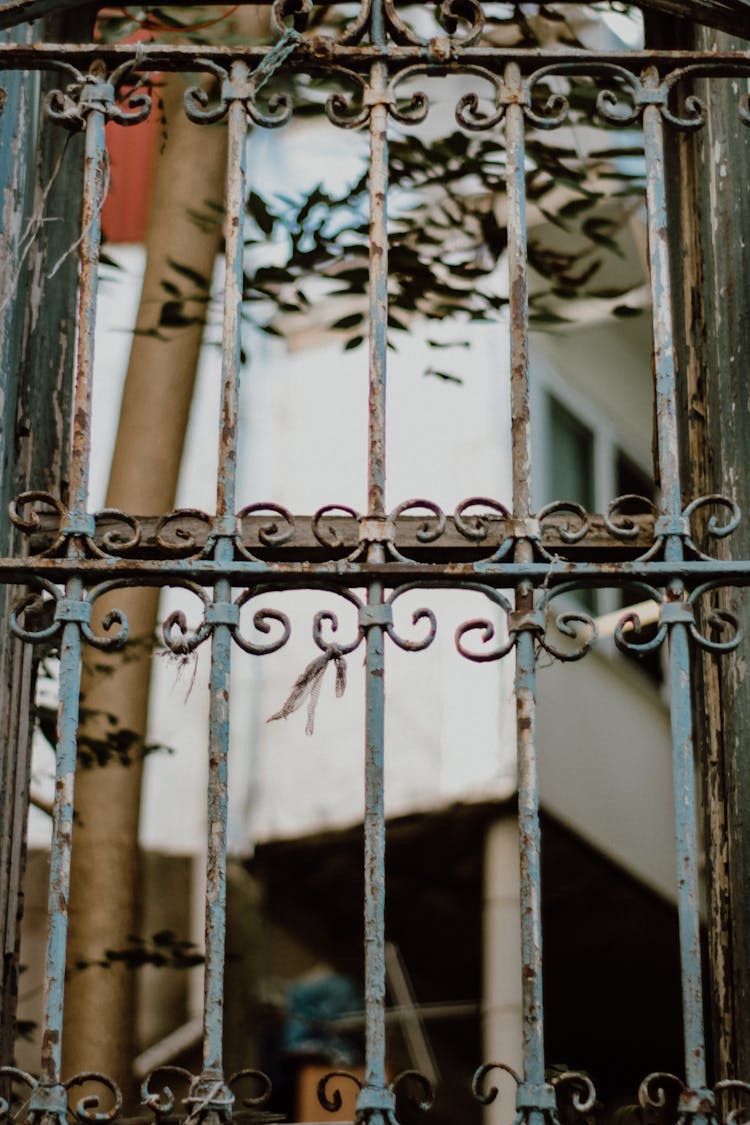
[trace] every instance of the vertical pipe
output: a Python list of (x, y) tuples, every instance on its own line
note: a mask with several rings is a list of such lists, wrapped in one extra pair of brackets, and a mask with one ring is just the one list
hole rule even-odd
[[(673, 332), (673, 307), (670, 274), (666, 194), (664, 141), (663, 133), (664, 124), (658, 105), (647, 105), (643, 112), (644, 141), (647, 175), (647, 199), (650, 279), (652, 310), (655, 388), (656, 432), (660, 481), (661, 511), (666, 516), (679, 517), (682, 509), (679, 468), (676, 407), (676, 377)], [(644, 85), (649, 86), (658, 81), (657, 71), (650, 69), (644, 76)]]
[[(365, 758), (365, 856), (364, 873), (365, 883), (364, 928), (365, 940), (366, 1086), (380, 1088), (385, 1086), (385, 864), (384, 785), (384, 659), (382, 626), (374, 625), (368, 629), (366, 641), (366, 735)], [(373, 582), (370, 586), (368, 606), (382, 605), (383, 583)]]
[[(230, 671), (231, 634), (227, 623), (214, 624), (210, 677), (208, 788), (207, 801), (207, 849), (205, 957), (203, 1051), (203, 1074), (222, 1075), (225, 936), (226, 926), (226, 854)], [(216, 583), (214, 597), (216, 606), (229, 602), (231, 589), (227, 579)], [(220, 540), (216, 559), (232, 546), (225, 540)]]
[[(385, 1088), (385, 838), (384, 807), (384, 652), (382, 624), (372, 624), (367, 630), (366, 665), (365, 802), (364, 833), (365, 840), (364, 893), (366, 1032), (366, 1088)], [(368, 437), (368, 515), (382, 517), (385, 511), (385, 442), (388, 291), (387, 194), (388, 166), (386, 89), (388, 76), (385, 62), (377, 61), (371, 66), (369, 90), (370, 104), (370, 162), (369, 183), (370, 213), (368, 358), (369, 362)], [(373, 44), (385, 48), (386, 37), (383, 0), (373, 0), (370, 31)], [(370, 607), (383, 605), (383, 582), (375, 581), (369, 584), (368, 603)], [(369, 546), (368, 561), (376, 564), (384, 561), (383, 545), (374, 543)]]
[[(208, 790), (207, 803), (206, 950), (204, 986), (203, 1077), (220, 1077), (223, 1072), (223, 1024), (226, 921), (226, 856), (231, 634), (229, 623), (238, 616), (231, 602), (231, 583), (221, 578), (214, 588), (212, 653), (210, 674)], [(243, 281), (243, 240), (245, 197), (245, 148), (247, 127), (245, 107), (237, 93), (246, 82), (248, 71), (246, 63), (234, 62), (230, 75), (234, 95), (229, 105), (226, 202), (226, 272), (223, 323), (222, 385), (217, 492), (218, 539), (215, 553), (218, 562), (230, 562), (233, 556), (234, 513), (236, 496), (237, 432), (240, 367), (240, 321)]]
[[(55, 784), (48, 907), (48, 934), (45, 963), (44, 1002), (41, 1044), (41, 1084), (53, 1087), (61, 1083), (62, 1033), (74, 795), (82, 647), (81, 626), (87, 610), (70, 612), (81, 601), (84, 589), (79, 577), (68, 580), (65, 599), (70, 614), (63, 626), (61, 647)], [(101, 233), (100, 215), (105, 189), (106, 150), (104, 109), (90, 105), (86, 116), (84, 177), (82, 199), (83, 235), (80, 248), (79, 313), (70, 479), (72, 516), (82, 518), (87, 511), (90, 449), (90, 423), (97, 289), (97, 274)], [(69, 540), (68, 553), (74, 557), (80, 549), (74, 539)]]
[[(535, 733), (536, 691), (534, 632), (525, 628), (517, 635), (515, 692), (516, 702), (521, 880), (520, 888), (521, 912), (523, 1048), (524, 1079), (529, 1086), (542, 1086), (545, 1079), (543, 1029), (539, 803)], [(528, 349), (528, 283), (525, 199), (525, 150), (523, 109), (517, 98), (523, 88), (518, 64), (509, 62), (504, 75), (509, 102), (506, 109), (506, 172), (507, 178), (511, 400), (513, 467), (513, 502), (516, 519), (530, 518), (530, 431)], [(533, 591), (530, 583), (522, 582), (516, 590), (516, 613), (530, 613), (533, 609)], [(515, 560), (528, 563), (533, 549), (528, 541), (518, 541)], [(542, 1114), (532, 1109), (530, 1120)]]
[(674, 784), (678, 911), (681, 958), (681, 973), (686, 1085), (694, 1091), (705, 1087), (706, 1077), (703, 1012), (698, 873), (699, 858), (696, 818), (695, 768), (692, 735), (692, 719), (690, 703), (690, 667), (687, 629), (684, 624), (674, 624), (670, 632), (670, 715), (673, 752), (673, 780)]
[[(702, 1089), (706, 1082), (698, 882), (698, 853), (688, 634), (684, 623), (672, 623), (669, 640), (670, 704), (677, 859), (677, 879), (686, 1084), (691, 1089)], [(679, 562), (684, 552), (676, 523), (682, 512), (677, 425), (677, 385), (673, 333), (674, 319), (669, 257), (665, 167), (664, 124), (659, 106), (646, 104), (643, 116), (647, 182), (647, 202), (655, 382), (656, 429), (662, 516), (675, 525), (674, 532), (666, 534), (665, 559)], [(660, 81), (656, 68), (650, 68), (642, 75), (645, 89), (654, 89)], [(667, 590), (672, 601), (681, 601), (684, 593), (682, 582), (673, 581)]]
[[(387, 193), (388, 177), (387, 106), (385, 99), (388, 75), (385, 62), (377, 61), (371, 68), (369, 93), (371, 98), (370, 127), (370, 173), (369, 184), (370, 206), (369, 275), (369, 403), (368, 426), (368, 514), (378, 516), (385, 512), (385, 442), (388, 291)], [(376, 46), (385, 46), (385, 36), (382, 0), (375, 0), (372, 15), (372, 40)]]
[[(75, 778), (81, 656), (81, 636), (79, 622), (67, 621), (63, 628), (60, 658), (59, 707), (56, 752), (55, 788), (48, 902), (48, 934), (45, 963), (44, 1000), (41, 1046), (41, 1080), (44, 1085), (58, 1085), (61, 1080), (62, 1028), (68, 918), (74, 789)], [(67, 597), (71, 600), (80, 599), (82, 588), (80, 579), (74, 578), (68, 584)]]
[[(513, 498), (515, 516), (526, 519), (530, 513), (531, 477), (531, 456), (529, 412), (528, 339), (528, 274), (526, 236), (525, 146), (523, 108), (512, 100), (506, 107), (506, 174), (508, 221), (511, 416), (512, 420)], [(508, 63), (505, 73), (506, 89), (519, 96), (521, 89), (521, 75), (517, 63)]]
[(79, 287), (76, 372), (70, 476), (70, 510), (79, 514), (86, 513), (88, 498), (90, 446), (91, 442), (91, 403), (93, 374), (99, 250), (101, 239), (101, 212), (106, 186), (105, 114), (101, 109), (91, 107), (86, 117), (84, 179), (82, 207), (82, 239), (80, 249), (81, 265)]
[[(246, 190), (245, 151), (247, 124), (244, 103), (237, 97), (232, 97), (228, 112), (226, 211), (225, 241), (226, 273), (223, 318), (222, 388), (217, 494), (217, 514), (220, 520), (230, 518), (232, 532), (235, 504), (237, 453), (237, 429), (241, 349), (240, 322), (243, 284), (244, 214)], [(232, 65), (230, 81), (235, 92), (247, 82), (248, 64), (236, 61)]]

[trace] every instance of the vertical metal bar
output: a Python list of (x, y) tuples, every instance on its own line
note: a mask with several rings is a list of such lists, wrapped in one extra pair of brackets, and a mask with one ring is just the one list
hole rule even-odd
[[(60, 1086), (61, 1076), (62, 1033), (74, 795), (82, 645), (80, 621), (74, 618), (64, 621), (61, 643), (56, 777), (51, 848), (48, 908), (48, 935), (46, 952), (41, 1057), (41, 1076), (43, 1085)], [(80, 522), (87, 510), (90, 448), (90, 422), (97, 288), (97, 274), (101, 232), (100, 212), (105, 190), (106, 149), (104, 108), (89, 106), (86, 117), (84, 178), (82, 205), (83, 235), (80, 248), (79, 315), (70, 480), (72, 517)], [(70, 605), (81, 602), (83, 591), (82, 581), (75, 576), (67, 584), (64, 602)], [(68, 553), (74, 556), (80, 551), (74, 539), (69, 540)]]
[[(364, 925), (365, 942), (366, 1086), (380, 1088), (385, 1086), (385, 858), (384, 791), (384, 660), (382, 627), (373, 624), (367, 631), (366, 677), (365, 816), (364, 820), (365, 850), (364, 878), (365, 882)], [(370, 585), (368, 603), (370, 607), (382, 604), (382, 583), (374, 582)]]
[[(536, 686), (534, 632), (526, 628), (517, 635), (515, 688), (516, 702), (521, 882), (522, 1000), (524, 1082), (529, 1086), (542, 1087), (545, 1079), (543, 1027), (539, 801), (535, 734)], [(531, 468), (528, 351), (528, 281), (525, 196), (525, 124), (520, 98), (522, 83), (518, 64), (509, 63), (505, 72), (507, 98), (505, 139), (507, 185), (511, 396), (514, 516), (529, 520), (531, 503), (530, 476)], [(516, 590), (516, 613), (523, 614), (533, 612), (533, 589), (524, 581)], [(515, 550), (517, 562), (531, 561), (532, 545), (520, 539)], [(531, 1121), (542, 1113), (530, 1110)]]
[[(226, 893), (227, 770), (229, 735), (229, 698), (231, 635), (227, 624), (216, 623), (214, 627), (210, 676), (208, 790), (207, 805), (208, 822), (206, 900), (206, 948), (204, 992), (203, 1071), (219, 1076), (222, 1072)], [(217, 584), (214, 595), (216, 604), (229, 602), (232, 589), (225, 579)]]
[[(235, 506), (237, 447), (237, 429), (241, 355), (240, 319), (243, 288), (243, 240), (246, 187), (245, 148), (247, 129), (246, 109), (239, 97), (233, 97), (228, 110), (228, 140), (225, 236), (226, 272), (223, 317), (222, 391), (217, 496), (217, 514), (220, 518), (233, 517)], [(230, 82), (234, 91), (247, 83), (248, 67), (244, 62), (234, 62), (231, 69)], [(232, 521), (231, 532), (235, 529)]]
[[(365, 949), (366, 1046), (365, 1089), (385, 1090), (385, 834), (384, 811), (384, 709), (385, 703), (383, 627), (375, 623), (367, 630), (366, 667), (364, 931)], [(370, 204), (369, 295), (368, 515), (382, 517), (385, 511), (385, 443), (388, 288), (387, 195), (388, 180), (387, 109), (386, 94), (388, 77), (386, 63), (379, 61), (371, 66), (369, 92), (370, 107), (370, 156), (369, 189)], [(374, 45), (385, 48), (386, 36), (383, 0), (373, 0), (370, 35)], [(368, 587), (368, 607), (383, 605), (383, 583), (375, 580)], [(368, 563), (384, 562), (383, 545), (375, 543), (369, 546)], [(357, 1108), (366, 1108), (361, 1098)]]
[[(63, 629), (60, 657), (60, 704), (56, 753), (56, 772), (48, 902), (48, 937), (46, 949), (41, 1057), (41, 1080), (46, 1085), (58, 1085), (61, 1081), (62, 1028), (68, 918), (68, 906), (78, 719), (81, 657), (81, 634), (78, 622), (66, 622)], [(66, 592), (69, 599), (79, 599), (82, 591), (80, 579), (72, 579)]]
[(523, 108), (517, 101), (512, 100), (513, 95), (520, 97), (522, 86), (520, 70), (516, 63), (508, 63), (505, 73), (506, 90), (511, 99), (506, 108), (506, 178), (508, 217), (508, 241), (511, 405), (512, 431), (512, 477), (514, 512), (518, 518), (529, 518), (531, 499), (531, 441), (529, 417), (528, 340), (528, 272), (526, 238), (525, 140)]
[[(226, 858), (230, 675), (232, 638), (229, 623), (237, 609), (231, 603), (231, 583), (222, 578), (214, 588), (214, 623), (210, 677), (208, 790), (207, 803), (206, 955), (204, 984), (203, 1077), (220, 1077), (223, 1072), (223, 1026), (226, 919)], [(239, 97), (233, 96), (228, 113), (228, 133), (226, 211), (226, 274), (223, 321), (222, 388), (217, 489), (218, 538), (215, 555), (218, 562), (230, 562), (233, 556), (234, 515), (236, 492), (237, 432), (240, 367), (240, 320), (243, 284), (243, 238), (245, 199), (245, 148), (247, 129), (245, 106)], [(234, 93), (247, 82), (248, 65), (236, 61), (230, 72)]]
[[(388, 188), (388, 156), (387, 127), (388, 113), (386, 95), (388, 74), (385, 62), (377, 61), (371, 68), (369, 94), (371, 105), (369, 125), (370, 131), (370, 167), (369, 190), (370, 199), (369, 264), (369, 406), (368, 425), (368, 514), (381, 516), (385, 510), (385, 443), (388, 294), (387, 192)], [(375, 0), (372, 15), (372, 41), (377, 46), (385, 46), (384, 16), (382, 0)]]
[[(644, 141), (647, 175), (647, 197), (650, 281), (652, 304), (656, 420), (661, 511), (666, 515), (678, 517), (682, 511), (679, 469), (676, 406), (676, 377), (673, 332), (673, 307), (670, 275), (663, 129), (664, 125), (659, 106), (647, 105), (643, 113)], [(658, 73), (650, 68), (643, 77), (644, 85), (648, 87), (658, 82)]]
[(81, 268), (79, 286), (77, 355), (70, 476), (70, 510), (75, 513), (85, 513), (87, 509), (91, 434), (91, 403), (93, 374), (99, 250), (101, 239), (101, 209), (105, 194), (106, 171), (105, 115), (99, 108), (91, 108), (86, 117), (83, 200), (81, 220), (82, 224), (82, 239), (80, 249)]
[[(686, 1084), (691, 1089), (704, 1089), (706, 1078), (698, 886), (698, 853), (688, 631), (683, 623), (673, 623), (670, 629), (669, 646), (670, 703), (677, 858), (678, 907)], [(673, 329), (674, 323), (668, 240), (665, 165), (664, 124), (659, 105), (646, 105), (643, 116), (647, 182), (647, 204), (655, 379), (656, 432), (661, 495), (661, 513), (666, 526), (665, 559), (678, 562), (684, 555), (679, 522), (682, 510), (677, 425), (677, 389)], [(641, 76), (646, 90), (657, 89), (660, 78), (655, 68), (650, 68)], [(667, 593), (672, 601), (681, 601), (685, 592), (681, 581), (670, 582)]]
[(687, 627), (676, 623), (670, 630), (670, 714), (673, 751), (673, 773), (677, 859), (678, 904), (686, 1084), (690, 1089), (699, 1090), (706, 1086), (705, 1046), (704, 1039), (698, 873), (699, 862), (696, 817), (695, 770), (692, 734), (692, 717), (690, 703), (690, 665)]

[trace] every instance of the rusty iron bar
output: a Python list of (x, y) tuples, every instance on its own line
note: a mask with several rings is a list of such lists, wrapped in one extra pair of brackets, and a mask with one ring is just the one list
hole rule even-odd
[[(522, 964), (522, 1029), (523, 1080), (519, 1087), (517, 1105), (531, 1125), (543, 1125), (550, 1100), (545, 1078), (542, 982), (542, 937), (541, 930), (539, 801), (535, 733), (536, 703), (536, 660), (534, 631), (525, 627), (517, 637), (515, 678), (520, 859), (520, 885)], [(528, 271), (526, 233), (525, 136), (522, 75), (517, 62), (507, 64), (504, 76), (506, 179), (508, 207), (508, 245), (513, 506), (514, 518), (528, 522), (531, 514), (531, 445), (529, 399), (528, 310)], [(522, 580), (516, 588), (516, 613), (519, 619), (533, 615), (534, 599), (531, 584)], [(531, 562), (534, 550), (528, 539), (520, 538), (516, 543), (514, 559), (521, 564)]]
[(81, 221), (80, 270), (78, 312), (78, 333), (73, 414), (73, 427), (70, 466), (70, 507), (75, 516), (84, 516), (88, 506), (89, 472), (91, 437), (91, 408), (93, 380), (99, 249), (101, 240), (101, 211), (106, 190), (107, 172), (107, 151), (105, 143), (105, 111), (99, 107), (104, 105), (111, 89), (103, 82), (90, 93), (91, 107), (86, 115), (84, 181)]
[(265, 587), (280, 589), (314, 588), (335, 585), (344, 588), (363, 587), (369, 578), (382, 580), (389, 589), (406, 582), (423, 581), (455, 588), (478, 581), (497, 588), (510, 588), (522, 581), (551, 588), (573, 581), (586, 585), (617, 588), (637, 582), (662, 587), (679, 578), (690, 588), (707, 583), (742, 587), (750, 585), (750, 560), (713, 560), (687, 559), (680, 561), (644, 560), (600, 562), (556, 561), (552, 570), (549, 561), (520, 561), (452, 563), (359, 562), (333, 561), (310, 563), (303, 561), (274, 563), (235, 558), (220, 564), (214, 559), (96, 559), (71, 557), (63, 559), (0, 559), (0, 582), (32, 586), (37, 578), (63, 584), (73, 575), (79, 576), (86, 586), (95, 586), (108, 578), (122, 585), (163, 586), (190, 580), (209, 587), (224, 577), (235, 588), (262, 582)]
[[(73, 807), (78, 723), (81, 658), (81, 635), (78, 623), (69, 620), (64, 626), (60, 654), (60, 704), (57, 730), (55, 784), (48, 906), (48, 933), (46, 950), (40, 1072), (42, 1085), (58, 1088), (61, 1080), (63, 1010), (68, 921), (68, 907), (73, 819)], [(81, 598), (81, 580), (73, 578), (68, 585), (66, 593), (71, 602)]]
[[(224, 969), (225, 962), (228, 777), (230, 676), (232, 638), (231, 629), (239, 623), (239, 610), (232, 602), (231, 582), (222, 577), (215, 583), (213, 603), (208, 608), (209, 623), (213, 626), (209, 694), (208, 792), (207, 797), (207, 853), (203, 1038), (203, 1070), (191, 1090), (191, 1102), (210, 1117), (222, 1120), (230, 1115), (232, 1096), (224, 1082), (223, 1055)], [(220, 568), (234, 556), (238, 402), (241, 359), (240, 321), (243, 284), (244, 223), (246, 189), (245, 154), (247, 127), (246, 109), (242, 97), (247, 85), (248, 67), (242, 60), (232, 64), (227, 92), (229, 96), (225, 234), (226, 275), (224, 296), (221, 395), (217, 490), (217, 534), (214, 559)]]
[[(388, 43), (386, 47), (370, 44), (338, 44), (325, 36), (302, 39), (287, 67), (293, 71), (326, 70), (329, 64), (346, 64), (368, 74), (373, 61), (386, 58), (392, 67), (400, 68), (422, 63), (434, 67), (434, 74), (446, 74), (470, 65), (484, 66), (501, 75), (508, 62), (518, 62), (525, 73), (543, 66), (576, 62), (622, 66), (638, 76), (645, 66), (654, 66), (663, 71), (692, 64), (707, 64), (706, 52), (685, 50), (622, 50), (588, 51), (572, 48), (470, 46), (453, 45), (449, 62), (430, 41), (421, 46)], [(0, 43), (0, 69), (40, 70), (55, 69), (61, 60), (84, 70), (94, 57), (115, 68), (125, 61), (132, 61), (143, 71), (177, 71), (194, 72), (201, 69), (198, 63), (205, 59), (227, 67), (239, 57), (254, 68), (275, 48), (264, 45), (231, 46), (145, 43), (140, 44), (112, 43), (52, 43), (30, 44)], [(719, 51), (710, 53), (708, 60), (713, 74), (730, 76), (750, 68), (750, 51)]]
[(226, 270), (223, 319), (222, 370), (222, 387), (217, 494), (217, 516), (219, 520), (228, 520), (227, 526), (220, 529), (223, 533), (233, 535), (235, 530), (234, 517), (236, 496), (237, 434), (241, 352), (240, 324), (244, 274), (243, 243), (246, 188), (245, 149), (247, 126), (246, 110), (240, 95), (247, 85), (248, 67), (244, 60), (232, 63), (229, 83), (232, 94), (228, 110), (228, 137), (225, 245)]
[[(83, 584), (79, 576), (71, 576), (66, 584), (65, 595), (56, 606), (56, 618), (64, 622), (61, 641), (55, 779), (48, 906), (48, 933), (46, 950), (39, 1086), (34, 1089), (29, 1104), (30, 1112), (49, 1113), (64, 1122), (68, 1096), (61, 1084), (62, 1038), (75, 778), (82, 650), (82, 627), (90, 621), (91, 605), (83, 600)], [(90, 424), (99, 251), (101, 239), (101, 208), (105, 191), (107, 154), (105, 135), (106, 110), (113, 97), (112, 88), (101, 82), (82, 89), (80, 109), (85, 116), (85, 157), (82, 202), (82, 237), (80, 246), (79, 313), (70, 474), (71, 506), (67, 547), (69, 559), (76, 559), (81, 551), (75, 534), (93, 531), (93, 519), (87, 515), (90, 453)], [(88, 94), (84, 109), (82, 93)]]
[[(687, 626), (677, 611), (669, 633), (669, 680), (677, 861), (677, 882), (686, 1085), (692, 1090), (703, 1091), (706, 1086), (706, 1076), (703, 993), (700, 943), (699, 871), (689, 650)], [(684, 556), (684, 538), (689, 532), (682, 515), (677, 419), (678, 401), (673, 331), (674, 319), (669, 257), (663, 119), (659, 105), (645, 104), (643, 115), (644, 145), (647, 174), (647, 207), (655, 382), (656, 435), (660, 476), (660, 515), (655, 524), (656, 531), (665, 535), (665, 562), (680, 563)], [(684, 583), (676, 576), (668, 585), (668, 598), (680, 608), (684, 597)], [(658, 71), (652, 67), (643, 72), (642, 81), (645, 92), (655, 91), (659, 84)]]
[[(357, 1116), (385, 1124), (395, 1107), (393, 1095), (386, 1087), (385, 1030), (386, 972), (385, 965), (385, 846), (384, 779), (385, 699), (384, 630), (378, 615), (383, 613), (383, 582), (375, 581), (368, 584), (367, 618), (360, 625), (366, 629), (365, 694), (364, 923), (365, 1023), (365, 1082), (357, 1097)], [(367, 98), (369, 106), (370, 167), (369, 171), (370, 231), (368, 295), (368, 450), (367, 513), (374, 520), (384, 520), (386, 475), (385, 444), (388, 293), (388, 233), (387, 222), (388, 144), (387, 64), (379, 59), (372, 64)], [(385, 0), (373, 0), (370, 21), (370, 40), (375, 48), (386, 49)], [(373, 542), (368, 546), (367, 564), (386, 561), (382, 543)]]
[[(357, 1110), (392, 1109), (386, 1089), (385, 1048), (385, 843), (384, 786), (384, 744), (385, 684), (383, 624), (374, 620), (383, 610), (383, 584), (374, 581), (369, 586), (367, 607), (371, 614), (366, 629), (365, 718), (365, 802), (364, 825), (365, 850), (364, 873), (365, 1034), (366, 1038), (365, 1085), (358, 1099)], [(371, 550), (374, 555), (382, 548), (375, 544)]]
[[(385, 512), (385, 452), (388, 277), (387, 213), (388, 151), (387, 133), (388, 115), (387, 89), (388, 75), (386, 63), (378, 61), (372, 67), (368, 95), (370, 106), (370, 160), (369, 187), (370, 203), (368, 360), (369, 364), (368, 436), (368, 515), (381, 518)], [(375, 3), (373, 11), (373, 40), (376, 44), (385, 39), (379, 3)]]

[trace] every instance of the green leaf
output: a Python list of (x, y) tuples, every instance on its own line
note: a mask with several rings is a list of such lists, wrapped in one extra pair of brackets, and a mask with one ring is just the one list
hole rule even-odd
[(269, 209), (265, 201), (258, 193), (253, 191), (249, 193), (247, 201), (247, 209), (252, 218), (262, 232), (267, 236), (271, 234), (274, 228), (276, 222), (276, 218)]
[(622, 318), (630, 318), (642, 315), (644, 310), (641, 308), (624, 305), (621, 304), (614, 307), (612, 310), (613, 315)]
[(364, 319), (364, 314), (360, 312), (347, 315), (343, 317), (331, 324), (331, 329), (346, 329), (355, 327), (362, 323)]
[(424, 376), (430, 376), (435, 377), (443, 381), (460, 385), (463, 385), (464, 381), (463, 379), (451, 373), (439, 370), (432, 367), (427, 367), (424, 372)]

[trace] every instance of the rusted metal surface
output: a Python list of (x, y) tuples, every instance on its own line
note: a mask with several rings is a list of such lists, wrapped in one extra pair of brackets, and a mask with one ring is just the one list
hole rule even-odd
[[(750, 137), (736, 113), (736, 98), (731, 86), (697, 81), (692, 90), (706, 106), (706, 126), (685, 144), (672, 144), (667, 153), (670, 222), (679, 221), (683, 234), (683, 247), (672, 257), (676, 281), (678, 371), (685, 373), (685, 410), (679, 417), (685, 489), (693, 494), (719, 489), (730, 490), (743, 511), (748, 507), (747, 412), (737, 407), (744, 397), (743, 382), (748, 334), (748, 317), (744, 294), (747, 261), (740, 233), (747, 227), (748, 203), (745, 193), (733, 190), (734, 177), (744, 178), (750, 156)], [(720, 662), (706, 653), (693, 663), (693, 686), (697, 701), (695, 735), (700, 757), (705, 817), (709, 984), (707, 991), (712, 1017), (715, 1072), (734, 1078), (746, 1073), (750, 1052), (747, 898), (747, 767), (745, 749), (748, 709), (743, 647)], [(742, 593), (730, 587), (719, 591), (718, 604), (735, 612), (746, 630), (747, 606)], [(747, 525), (742, 523), (723, 555), (748, 553)], [(689, 26), (683, 30), (683, 43), (701, 48), (710, 46), (701, 29)], [(744, 45), (716, 35), (710, 44), (719, 48)], [(696, 209), (694, 199), (703, 198), (707, 205)], [(654, 27), (652, 37), (664, 31)]]
[[(83, 1076), (62, 1083), (60, 1052), (71, 820), (82, 643), (107, 646), (128, 640), (123, 614), (111, 614), (108, 637), (91, 631), (91, 606), (103, 592), (129, 585), (182, 587), (196, 597), (202, 619), (192, 631), (179, 611), (162, 624), (166, 648), (184, 657), (205, 643), (211, 646), (205, 992), (202, 1070), (189, 1080), (185, 1122), (215, 1125), (231, 1117), (237, 1076), (225, 1076), (222, 1041), (226, 897), (227, 762), (232, 646), (258, 657), (282, 649), (292, 633), (288, 616), (273, 606), (273, 595), (291, 589), (326, 589), (356, 608), (359, 626), (351, 642), (330, 639), (338, 624), (333, 613), (317, 612), (311, 633), (319, 651), (311, 676), (332, 661), (341, 677), (344, 654), (365, 648), (364, 760), (366, 1073), (357, 1098), (357, 1121), (394, 1122), (396, 1081), (388, 1083), (385, 1062), (385, 779), (386, 639), (413, 653), (431, 645), (441, 625), (427, 604), (413, 615), (414, 636), (402, 636), (394, 626), (393, 605), (413, 590), (460, 589), (484, 598), (485, 614), (460, 624), (454, 638), (459, 654), (478, 663), (514, 655), (520, 835), (523, 1028), (523, 1074), (516, 1074), (518, 1121), (536, 1125), (556, 1121), (558, 1091), (566, 1087), (578, 1112), (590, 1113), (597, 1097), (588, 1075), (569, 1071), (549, 1080), (544, 1046), (539, 806), (536, 730), (537, 661), (541, 652), (563, 661), (581, 660), (595, 640), (595, 621), (555, 599), (581, 587), (637, 585), (659, 608), (655, 632), (644, 641), (635, 611), (624, 612), (614, 637), (622, 649), (644, 653), (669, 644), (685, 1046), (684, 1078), (654, 1072), (643, 1080), (641, 1102), (654, 1109), (673, 1086), (686, 1119), (718, 1116), (705, 1069), (690, 675), (690, 648), (720, 656), (740, 644), (739, 621), (728, 610), (699, 610), (717, 586), (750, 584), (750, 560), (717, 549), (714, 540), (727, 541), (741, 519), (735, 498), (711, 494), (682, 499), (664, 143), (665, 131), (701, 129), (702, 106), (676, 96), (686, 78), (750, 77), (750, 52), (596, 52), (567, 48), (497, 47), (483, 35), (484, 12), (478, 4), (444, 2), (437, 11), (446, 35), (423, 39), (391, 0), (367, 0), (333, 40), (307, 28), (307, 5), (279, 0), (271, 14), (278, 41), (272, 46), (0, 45), (0, 68), (75, 69), (73, 81), (46, 103), (52, 123), (85, 132), (86, 156), (80, 248), (79, 323), (69, 501), (38, 488), (16, 497), (10, 515), (28, 550), (0, 561), (0, 583), (26, 583), (30, 591), (10, 616), (10, 628), (23, 642), (61, 640), (61, 692), (41, 1079), (3, 1072), (31, 1089), (31, 1118), (94, 1120), (91, 1104), (70, 1105), (68, 1092)], [(133, 123), (147, 113), (148, 97), (135, 93), (119, 105), (121, 85), (150, 69), (203, 72), (217, 79), (213, 100), (197, 87), (185, 91), (186, 114), (203, 126), (227, 118), (226, 268), (216, 510), (168, 512), (155, 521), (117, 512), (91, 513), (87, 504), (100, 206), (106, 186), (105, 120)], [(353, 84), (357, 98), (335, 92), (324, 109), (335, 126), (369, 128), (370, 204), (367, 490), (365, 512), (331, 502), (309, 517), (295, 516), (274, 501), (243, 504), (236, 494), (241, 299), (243, 283), (244, 148), (247, 123), (274, 128), (292, 116), (289, 98), (258, 94), (276, 72), (324, 75)], [(491, 92), (486, 106), (464, 93), (455, 109), (460, 125), (477, 132), (503, 127), (507, 204), (511, 438), (513, 458), (512, 510), (493, 497), (469, 497), (449, 517), (432, 498), (412, 498), (392, 507), (386, 491), (388, 276), (388, 131), (391, 120), (417, 125), (427, 113), (426, 97), (399, 98), (397, 85), (408, 76), (478, 75)], [(638, 498), (639, 517), (628, 516), (634, 497), (616, 497), (599, 517), (564, 499), (535, 511), (532, 503), (525, 136), (528, 129), (556, 130), (568, 122), (567, 97), (549, 88), (578, 75), (594, 84), (598, 117), (621, 129), (643, 124), (652, 302), (659, 504)], [(175, 1103), (164, 1074), (146, 1078), (141, 1096), (159, 1121), (174, 1115)], [(479, 1067), (475, 1095), (486, 1104), (496, 1095), (484, 1081), (501, 1060)], [(260, 591), (267, 600), (246, 631), (242, 610)], [(335, 1094), (324, 1080), (319, 1094), (324, 1109), (335, 1107)], [(270, 1095), (266, 1076), (256, 1075), (259, 1108)], [(113, 1094), (112, 1118), (119, 1112), (119, 1093), (105, 1076), (95, 1076)], [(570, 643), (563, 649), (546, 628), (550, 619)], [(431, 1100), (430, 1083), (417, 1077), (423, 1104)], [(749, 123), (748, 99), (738, 98), (738, 114)]]

